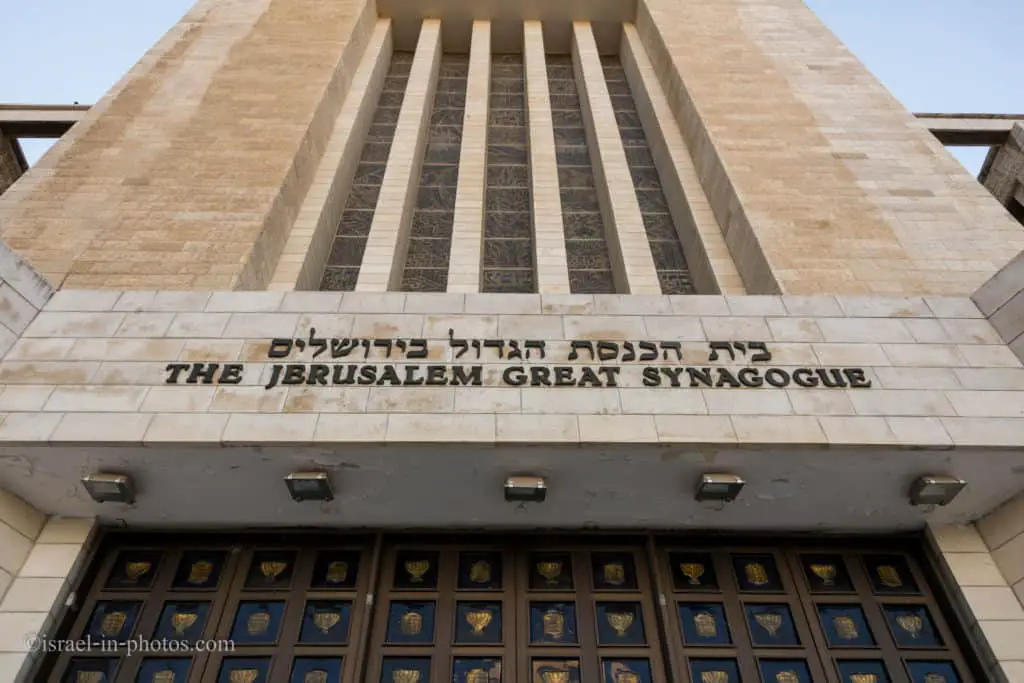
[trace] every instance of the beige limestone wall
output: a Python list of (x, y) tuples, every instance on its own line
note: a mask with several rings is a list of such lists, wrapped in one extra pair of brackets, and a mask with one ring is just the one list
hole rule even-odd
[(377, 16), (372, 3), (364, 0), (201, 0), (140, 63), (57, 144), (24, 179), (0, 199), (0, 238), (29, 261), (51, 282), (68, 287), (117, 287), (259, 289), (268, 285), (289, 228), (308, 188)]
[[(975, 525), (930, 525), (929, 530), (929, 548), (948, 593), (954, 599), (954, 605), (976, 648), (987, 674), (997, 683), (1019, 683), (1024, 680), (1024, 607), (1017, 601), (1000, 570), (996, 555), (991, 553), (984, 537), (986, 522)], [(1024, 514), (1020, 526), (1024, 530)]]
[[(1024, 493), (1014, 499), (1007, 502), (978, 522), (978, 529), (992, 554), (993, 560), (1007, 582), (1011, 586), (1019, 601), (1024, 605)], [(1024, 637), (1021, 641), (1022, 656), (1024, 660)]]
[[(380, 441), (479, 442), (521, 438), (526, 424), (532, 441), (548, 443), (794, 443), (839, 446), (1016, 447), (1024, 442), (1024, 368), (969, 299), (923, 298), (439, 294), (282, 292), (135, 292), (66, 290), (56, 293), (0, 364), (0, 441), (26, 444), (107, 441), (113, 436), (122, 443), (178, 442), (181, 438), (211, 443)], [(383, 387), (262, 387), (270, 376), (269, 339), (276, 337), (308, 338), (312, 327), (319, 336), (352, 339), (382, 337), (427, 339), (435, 363), (454, 358), (447, 342), (450, 328), (460, 337), (546, 340), (548, 355), (529, 364), (598, 365), (585, 354), (566, 362), (570, 339), (679, 340), (685, 365), (706, 365), (711, 340), (767, 340), (776, 367), (864, 367), (873, 389), (757, 389), (699, 388), (680, 393), (643, 386), (637, 367), (622, 376), (617, 387), (551, 389), (499, 385), (475, 387), (423, 386), (413, 391)], [(246, 362), (245, 380), (238, 386), (166, 386), (167, 363), (190, 362)], [(482, 363), (488, 385), (509, 365), (488, 348), (480, 360), (463, 358), (458, 363)], [(296, 362), (312, 362), (310, 351), (296, 352)], [(746, 363), (742, 357), (720, 363), (733, 369)], [(655, 364), (680, 365), (670, 353)], [(417, 363), (395, 354), (393, 363)], [(370, 362), (384, 362), (381, 348)]]
[(1004, 206), (1016, 197), (1024, 197), (1021, 190), (1024, 185), (1024, 123), (1017, 123), (1012, 130), (1008, 140), (998, 151), (987, 171), (984, 185)]
[(1024, 227), (1016, 223), (931, 135), (882, 86), (821, 23), (801, 0), (642, 0), (636, 24), (697, 165), (698, 173), (749, 293), (919, 295), (924, 294), (968, 295), (1024, 247)]
[(22, 259), (0, 242), (0, 358), (8, 351), (52, 294), (52, 288), (41, 276)]
[(0, 683), (20, 683), (29, 679), (40, 655), (36, 650), (46, 639), (54, 636), (54, 629), (62, 618), (69, 593), (86, 562), (96, 527), (93, 519), (47, 518), (22, 500), (0, 490), (0, 610)]

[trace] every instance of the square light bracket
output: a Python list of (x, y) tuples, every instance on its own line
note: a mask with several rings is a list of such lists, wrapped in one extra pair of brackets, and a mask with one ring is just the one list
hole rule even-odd
[(334, 497), (329, 477), (326, 472), (311, 472), (295, 472), (285, 476), (285, 483), (293, 500), (297, 502), (317, 501), (324, 502), (332, 501)]
[(738, 476), (730, 474), (714, 473), (702, 475), (694, 498), (699, 502), (713, 501), (728, 502), (734, 501), (745, 485), (745, 481)]
[(944, 475), (925, 475), (913, 482), (910, 489), (909, 496), (911, 504), (917, 506), (945, 506), (952, 502), (966, 486), (967, 482), (956, 477)]
[(543, 502), (546, 498), (547, 486), (544, 478), (533, 476), (511, 476), (506, 479), (504, 489), (505, 501), (510, 502)]
[(104, 473), (98, 473), (83, 477), (81, 481), (89, 496), (97, 503), (122, 503), (132, 505), (135, 501), (135, 489), (131, 478), (127, 475)]

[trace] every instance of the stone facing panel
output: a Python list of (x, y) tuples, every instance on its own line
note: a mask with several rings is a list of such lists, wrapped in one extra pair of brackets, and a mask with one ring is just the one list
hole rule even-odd
[(639, 4), (636, 26), (691, 152), (738, 269), (749, 293), (921, 295), (925, 294), (968, 295), (1024, 247), (1024, 231), (927, 131), (840, 43), (801, 0), (727, 0), (712, 3), (645, 0)]
[[(249, 442), (256, 438), (250, 428), (257, 423), (269, 442), (346, 441), (339, 420), (370, 441), (493, 441), (524, 416), (546, 416), (531, 424), (530, 439), (541, 442), (633, 442), (862, 444), (1014, 447), (1024, 442), (1024, 368), (973, 304), (967, 299), (903, 298), (442, 294), (279, 292), (105, 292), (59, 291), (0, 362), (1, 441), (25, 443), (197, 441)], [(653, 366), (705, 365), (710, 341), (766, 341), (776, 367), (865, 367), (872, 389), (710, 389), (643, 386), (639, 367), (623, 369), (616, 387), (517, 388), (496, 382), (511, 362), (486, 348), (478, 362), (472, 352), (455, 362), (449, 343), (449, 329), (458, 337), (546, 340), (548, 356), (528, 363), (600, 367), (586, 358), (568, 362), (569, 340), (679, 340), (685, 361), (658, 359)], [(395, 363), (481, 364), (486, 387), (294, 386), (265, 389), (273, 359), (267, 358), (271, 338), (308, 338), (315, 327), (317, 338), (427, 338), (431, 357), (419, 362), (393, 358)], [(239, 362), (247, 364), (241, 385), (168, 385), (165, 381), (168, 362)]]
[[(1001, 683), (1017, 683), (1024, 678), (1024, 606), (1014, 598), (1014, 594), (1000, 570), (999, 560), (991, 545), (986, 529), (993, 530), (993, 526), (987, 519), (975, 525), (930, 525), (928, 529), (929, 551), (958, 613), (980, 655), (981, 663), (992, 680)], [(1024, 521), (1017, 519), (1017, 529), (1024, 528)]]
[(17, 184), (0, 199), (0, 237), (51, 281), (73, 287), (256, 288), (267, 286), (291, 224), (307, 190), (376, 19), (373, 5), (362, 0), (258, 0), (243, 3), (201, 0), (182, 21)]
[[(23, 542), (18, 547), (25, 546), (24, 556), (6, 592), (0, 590), (0, 683), (18, 683), (29, 680), (41, 657), (39, 651), (31, 651), (31, 638), (39, 645), (44, 639), (56, 637), (55, 630), (64, 615), (66, 598), (84, 568), (86, 558), (94, 537), (95, 520), (47, 517), (0, 489), (0, 535), (8, 524), (14, 524)], [(0, 543), (0, 554), (11, 551)], [(4, 586), (3, 571), (0, 569), (0, 587)]]

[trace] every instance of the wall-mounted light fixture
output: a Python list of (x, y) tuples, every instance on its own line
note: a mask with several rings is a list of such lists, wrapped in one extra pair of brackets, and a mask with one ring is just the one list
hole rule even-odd
[(130, 504), (135, 503), (135, 490), (130, 477), (126, 475), (102, 473), (84, 476), (81, 481), (87, 492), (94, 501), (100, 503), (112, 502)]
[(506, 502), (543, 502), (546, 498), (547, 485), (544, 478), (533, 476), (512, 476), (507, 478), (504, 487)]
[(698, 485), (695, 498), (698, 502), (712, 501), (731, 502), (739, 495), (745, 484), (743, 479), (735, 475), (717, 473), (719, 474), (703, 474)]
[(911, 486), (909, 496), (911, 504), (917, 506), (944, 506), (952, 502), (965, 487), (968, 482), (955, 477), (943, 475), (927, 475), (919, 478)]
[(326, 472), (295, 472), (286, 476), (285, 482), (291, 496), (296, 502), (315, 501), (328, 502), (334, 499), (333, 492), (329, 478)]

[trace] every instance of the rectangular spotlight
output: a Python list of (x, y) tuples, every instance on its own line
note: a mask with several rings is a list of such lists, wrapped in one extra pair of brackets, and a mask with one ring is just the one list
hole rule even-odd
[(944, 506), (952, 502), (965, 487), (967, 482), (952, 476), (938, 475), (928, 475), (920, 478), (912, 484), (909, 495), (911, 504), (918, 506), (936, 505)]
[(285, 482), (291, 496), (296, 502), (315, 501), (327, 502), (333, 500), (333, 492), (328, 475), (324, 472), (296, 472), (290, 474), (285, 478)]
[(82, 484), (92, 499), (99, 503), (113, 502), (131, 504), (135, 503), (135, 491), (132, 481), (127, 475), (109, 474), (92, 474), (82, 478)]
[(713, 501), (731, 502), (738, 496), (745, 484), (744, 480), (737, 476), (729, 474), (703, 474), (697, 488), (695, 498), (698, 502)]
[(543, 502), (546, 498), (546, 483), (543, 478), (532, 476), (511, 476), (506, 479), (504, 490), (506, 502)]

